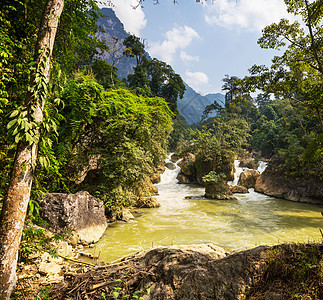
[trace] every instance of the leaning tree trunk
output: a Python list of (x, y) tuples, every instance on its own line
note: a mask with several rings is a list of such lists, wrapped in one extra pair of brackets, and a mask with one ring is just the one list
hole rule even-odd
[[(19, 246), (20, 242), (30, 195), (33, 177), (33, 173), (37, 156), (38, 143), (29, 144), (20, 140), (17, 147), (15, 159), (7, 195), (4, 200), (0, 221), (0, 300), (9, 299), (16, 283), (16, 270)], [(48, 84), (50, 73), (50, 60), (58, 25), (59, 19), (63, 9), (64, 4), (64, 0), (47, 0), (44, 10), (39, 30), (37, 43), (35, 47), (35, 58), (38, 66), (45, 64), (43, 77)], [(36, 109), (33, 120), (37, 122), (42, 122), (43, 118), (43, 114), (44, 102), (34, 98), (33, 93), (29, 93), (26, 98), (26, 105), (36, 105)], [(31, 75), (30, 85), (35, 87), (36, 70)]]

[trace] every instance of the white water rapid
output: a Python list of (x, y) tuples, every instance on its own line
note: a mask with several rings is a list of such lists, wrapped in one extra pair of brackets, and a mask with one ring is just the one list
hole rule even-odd
[[(318, 241), (320, 237), (319, 228), (322, 227), (321, 207), (309, 204), (297, 203), (270, 197), (257, 193), (250, 189), (248, 194), (236, 194), (237, 200), (213, 200), (204, 198), (204, 188), (194, 184), (178, 184), (176, 178), (180, 168), (176, 165), (176, 170), (167, 169), (161, 177), (161, 181), (157, 186), (160, 194), (156, 197), (162, 207), (153, 209), (139, 209), (134, 212), (135, 220), (128, 223), (118, 223), (110, 225), (103, 237), (90, 252), (100, 253), (100, 260), (111, 262), (121, 257), (143, 249), (159, 245), (167, 246), (173, 244), (191, 244), (213, 242), (234, 251), (250, 248), (262, 244), (273, 244), (283, 242), (297, 242)], [(265, 165), (260, 163), (259, 170), (263, 171)], [(240, 167), (236, 167), (237, 174), (242, 172)], [(234, 182), (238, 182), (236, 176)]]

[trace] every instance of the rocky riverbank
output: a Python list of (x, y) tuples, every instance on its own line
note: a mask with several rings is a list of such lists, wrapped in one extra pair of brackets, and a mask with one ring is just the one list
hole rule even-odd
[(301, 176), (297, 175), (286, 175), (285, 169), (283, 167), (283, 163), (280, 158), (276, 157), (270, 161), (266, 169), (257, 180), (255, 186), (255, 191), (271, 196), (297, 202), (303, 202), (317, 204), (323, 204), (323, 181), (320, 176), (312, 175)]
[[(207, 245), (200, 249), (195, 247), (169, 248), (157, 248), (134, 255), (117, 264), (108, 265), (95, 267), (83, 274), (66, 274), (64, 281), (51, 287), (50, 294), (53, 298), (64, 299), (121, 299), (135, 295), (144, 299), (226, 299), (292, 299), (296, 294), (298, 298), (307, 299), (322, 299), (323, 292), (321, 265), (323, 249), (322, 245), (280, 245), (272, 247), (262, 246), (227, 256), (225, 251), (211, 245)], [(206, 253), (204, 247), (209, 248)]]

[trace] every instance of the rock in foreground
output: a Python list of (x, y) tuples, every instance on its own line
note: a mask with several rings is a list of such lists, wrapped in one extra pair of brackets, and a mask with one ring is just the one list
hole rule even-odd
[(105, 215), (104, 205), (102, 201), (92, 196), (87, 191), (82, 191), (75, 194), (51, 193), (45, 194), (39, 201), (41, 209), (40, 217), (48, 223), (48, 229), (54, 232), (67, 231), (74, 231), (79, 237), (79, 241), (84, 244), (88, 244), (96, 242), (100, 239), (107, 227), (107, 221)]
[(197, 248), (156, 248), (136, 255), (118, 264), (94, 268), (85, 274), (77, 274), (66, 277), (65, 283), (54, 287), (51, 296), (60, 299), (73, 298), (77, 295), (91, 295), (92, 299), (98, 299), (103, 290), (108, 298), (110, 292), (112, 293), (116, 278), (123, 278), (123, 287), (119, 290), (121, 299), (124, 293), (131, 294), (136, 290), (144, 291), (150, 286), (150, 295), (147, 299), (219, 299), (242, 299), (246, 293), (254, 283), (260, 272), (261, 261), (269, 247), (259, 247), (246, 251), (224, 257), (226, 254), (224, 250), (214, 249), (207, 245), (209, 252), (218, 253), (221, 259), (214, 259), (210, 253), (201, 251)]

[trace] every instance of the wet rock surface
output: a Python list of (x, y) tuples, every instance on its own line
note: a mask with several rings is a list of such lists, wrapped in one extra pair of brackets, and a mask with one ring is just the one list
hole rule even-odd
[(176, 169), (176, 165), (174, 163), (170, 162), (167, 162), (169, 163), (165, 163), (165, 167), (171, 170), (175, 170)]

